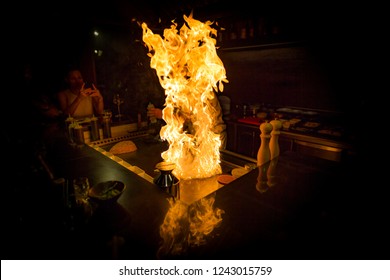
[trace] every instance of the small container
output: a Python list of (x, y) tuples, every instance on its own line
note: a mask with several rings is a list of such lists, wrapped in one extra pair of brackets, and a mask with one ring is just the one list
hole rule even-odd
[(69, 126), (67, 130), (68, 138), (69, 142), (71, 145), (75, 145), (76, 144), (75, 141), (76, 136), (75, 135), (75, 127), (79, 124), (75, 121), (73, 121)]
[(158, 170), (160, 174), (154, 178), (153, 182), (160, 188), (167, 193), (171, 195), (176, 199), (180, 199), (179, 179), (172, 174), (172, 172), (175, 168), (175, 164), (174, 163), (166, 162), (161, 162), (156, 165), (157, 172)]
[(106, 116), (103, 116), (102, 124), (103, 132), (103, 138), (111, 138), (111, 119), (109, 115), (104, 115)]
[(80, 145), (84, 144), (85, 140), (84, 139), (84, 135), (83, 128), (78, 122), (74, 128), (74, 137), (76, 144)]
[(91, 132), (90, 130), (91, 136), (91, 141), (96, 141), (100, 139), (99, 135), (98, 118), (97, 119), (94, 115), (91, 119)]

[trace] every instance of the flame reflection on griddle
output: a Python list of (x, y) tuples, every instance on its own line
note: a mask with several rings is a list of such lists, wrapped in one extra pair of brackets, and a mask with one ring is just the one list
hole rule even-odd
[(195, 202), (189, 205), (180, 200), (170, 199), (169, 198), (170, 208), (166, 215), (163, 223), (160, 227), (161, 245), (157, 253), (158, 258), (162, 259), (180, 255), (185, 255), (190, 247), (200, 246), (206, 243), (206, 238), (222, 221), (222, 215), (224, 211), (218, 208), (214, 209), (213, 205), (215, 201), (215, 193), (214, 193), (206, 197), (202, 198)]

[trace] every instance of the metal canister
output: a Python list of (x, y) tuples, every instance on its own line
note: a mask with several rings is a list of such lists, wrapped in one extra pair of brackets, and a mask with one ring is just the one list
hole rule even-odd
[(111, 119), (109, 115), (105, 115), (104, 114), (102, 123), (103, 133), (103, 138), (111, 138)]
[(91, 132), (90, 130), (91, 137), (91, 141), (96, 141), (100, 139), (99, 135), (98, 118), (97, 119), (94, 115), (91, 119)]
[(85, 140), (84, 141), (84, 136), (83, 127), (79, 124), (77, 124), (74, 128), (74, 136), (76, 144), (80, 145), (83, 144), (84, 144)]
[(172, 173), (176, 165), (174, 163), (166, 162), (161, 162), (156, 165), (156, 167), (160, 174), (158, 176), (154, 178), (153, 182), (162, 189), (166, 192), (171, 195), (176, 199), (180, 199), (180, 192), (179, 179)]

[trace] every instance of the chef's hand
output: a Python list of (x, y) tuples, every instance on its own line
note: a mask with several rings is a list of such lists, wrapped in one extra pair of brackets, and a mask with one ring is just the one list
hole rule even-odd
[(147, 111), (147, 117), (149, 118), (154, 117), (158, 119), (162, 119), (162, 110), (158, 108), (148, 108)]

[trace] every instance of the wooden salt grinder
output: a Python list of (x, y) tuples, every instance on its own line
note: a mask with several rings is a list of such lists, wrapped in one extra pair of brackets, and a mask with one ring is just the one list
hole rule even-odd
[(266, 123), (262, 123), (259, 127), (261, 134), (260, 133), (261, 143), (258, 151), (257, 158), (257, 166), (261, 166), (265, 163), (270, 161), (271, 154), (270, 153), (269, 142), (271, 137), (270, 134), (273, 128), (271, 124), (267, 122)]

